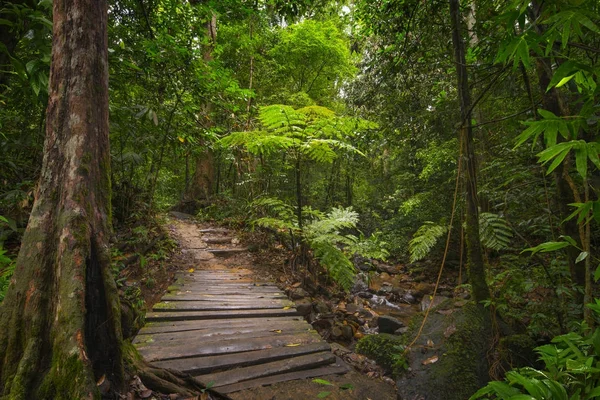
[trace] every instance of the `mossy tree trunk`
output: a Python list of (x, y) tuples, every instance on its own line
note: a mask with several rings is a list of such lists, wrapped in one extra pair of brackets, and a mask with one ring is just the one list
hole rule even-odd
[(110, 268), (110, 256), (108, 244), (110, 224), (110, 158), (108, 132), (107, 0), (53, 0), (53, 45), (43, 164), (35, 201), (17, 260), (15, 273), (0, 312), (0, 395), (10, 399), (87, 399), (100, 397), (95, 382), (104, 375), (115, 388), (123, 383), (122, 341), (118, 293)]
[(465, 44), (461, 34), (460, 0), (450, 0), (450, 14), (452, 29), (452, 38), (457, 76), (457, 90), (459, 98), (461, 113), (460, 138), (462, 162), (464, 170), (466, 189), (466, 230), (467, 256), (469, 280), (472, 286), (472, 293), (475, 301), (479, 302), (490, 298), (490, 292), (486, 281), (482, 248), (479, 233), (479, 217), (477, 187), (476, 159), (474, 149), (474, 141), (472, 125), (472, 105), (469, 86), (465, 52)]

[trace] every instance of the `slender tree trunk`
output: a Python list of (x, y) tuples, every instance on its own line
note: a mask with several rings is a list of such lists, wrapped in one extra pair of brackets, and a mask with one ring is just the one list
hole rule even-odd
[[(214, 153), (207, 140), (204, 144), (205, 150), (196, 159), (196, 168), (193, 177), (193, 182), (191, 186), (188, 198), (192, 200), (206, 200), (213, 194), (214, 190), (215, 160)], [(213, 58), (212, 54), (216, 40), (216, 29), (217, 19), (216, 14), (213, 13), (206, 26), (208, 36), (210, 41), (210, 45), (204, 53), (203, 57), (206, 62), (210, 62)], [(208, 103), (204, 105), (204, 113), (209, 119), (212, 109), (212, 105)], [(212, 122), (208, 121), (207, 127), (212, 126)]]
[(490, 292), (486, 281), (482, 248), (479, 235), (479, 216), (477, 190), (476, 162), (471, 117), (471, 111), (472, 107), (468, 82), (468, 75), (466, 66), (465, 45), (461, 33), (461, 17), (459, 0), (450, 0), (450, 12), (452, 28), (452, 37), (457, 75), (457, 83), (461, 113), (460, 141), (462, 146), (462, 154), (465, 171), (466, 197), (466, 235), (468, 272), (474, 300), (479, 302), (490, 298)]
[(99, 397), (96, 380), (103, 376), (118, 387), (123, 381), (122, 343), (118, 292), (110, 270), (108, 239), (110, 228), (110, 160), (108, 131), (107, 0), (83, 0), (77, 1), (55, 0), (53, 8), (53, 44), (43, 166), (35, 201), (17, 261), (15, 273), (0, 312), (0, 394), (12, 399), (86, 399)]

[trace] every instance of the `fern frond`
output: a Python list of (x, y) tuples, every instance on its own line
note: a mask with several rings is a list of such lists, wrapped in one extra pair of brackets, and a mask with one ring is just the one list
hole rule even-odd
[(356, 269), (352, 263), (342, 251), (330, 242), (319, 242), (317, 243), (313, 243), (312, 248), (315, 256), (326, 269), (333, 280), (341, 286), (345, 290), (349, 290), (352, 286), (354, 282), (354, 278), (356, 273)]
[(257, 199), (250, 203), (250, 207), (255, 210), (254, 215), (261, 215), (260, 211), (263, 211), (263, 215), (266, 214), (276, 217), (286, 223), (289, 223), (293, 225), (297, 225), (296, 217), (294, 211), (294, 207), (277, 198), (267, 197), (263, 197)]
[(334, 234), (340, 237), (339, 232), (342, 229), (355, 227), (358, 222), (358, 214), (350, 208), (333, 208), (326, 216), (326, 217), (320, 220), (314, 220), (305, 226), (305, 235), (309, 241), (317, 240), (321, 236), (330, 234)]
[(410, 261), (415, 262), (426, 257), (437, 243), (440, 237), (441, 237), (448, 231), (448, 227), (436, 224), (430, 221), (427, 221), (418, 229), (409, 243)]
[(508, 248), (513, 235), (512, 229), (511, 228), (504, 219), (497, 214), (486, 212), (479, 213), (479, 230), (482, 244), (486, 247), (493, 250), (500, 250)]

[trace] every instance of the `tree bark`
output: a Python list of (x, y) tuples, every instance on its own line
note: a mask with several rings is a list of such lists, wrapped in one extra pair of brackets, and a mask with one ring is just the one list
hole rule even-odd
[[(207, 200), (214, 193), (215, 167), (214, 169), (215, 160), (214, 153), (209, 142), (205, 139), (205, 150), (196, 159), (196, 168), (192, 180), (193, 182), (190, 188), (188, 199), (197, 201), (200, 200)], [(216, 43), (216, 29), (217, 19), (216, 14), (213, 13), (206, 26), (207, 34), (209, 38), (209, 45), (204, 53), (203, 57), (206, 62), (210, 62), (213, 58), (212, 52)], [(207, 127), (212, 126), (211, 117), (212, 105), (208, 103), (204, 107), (204, 112), (207, 118)]]
[(466, 234), (468, 273), (474, 300), (479, 303), (490, 298), (490, 292), (486, 280), (482, 248), (479, 233), (479, 216), (477, 190), (476, 162), (471, 115), (471, 101), (465, 53), (465, 45), (461, 33), (461, 23), (460, 4), (459, 0), (450, 0), (450, 13), (452, 29), (452, 38), (457, 75), (457, 89), (459, 97), (461, 116), (460, 136), (461, 150), (465, 172), (466, 196)]
[(110, 254), (108, 244), (110, 228), (110, 165), (108, 115), (107, 0), (55, 0), (53, 7), (53, 39), (49, 97), (42, 171), (33, 208), (17, 260), (15, 272), (0, 310), (0, 394), (10, 399), (87, 399), (99, 397), (95, 381), (104, 375), (115, 388), (123, 383), (122, 343), (118, 292), (110, 270)]

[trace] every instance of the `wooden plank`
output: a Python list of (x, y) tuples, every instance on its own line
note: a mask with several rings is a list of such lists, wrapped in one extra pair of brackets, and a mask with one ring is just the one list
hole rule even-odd
[(211, 330), (176, 332), (171, 332), (152, 334), (141, 334), (136, 336), (133, 343), (140, 347), (162, 345), (168, 346), (179, 345), (184, 345), (192, 341), (200, 341), (204, 343), (211, 341), (232, 340), (245, 340), (249, 338), (254, 338), (272, 336), (290, 335), (298, 333), (318, 333), (312, 327), (305, 325), (297, 325), (295, 326), (281, 326), (277, 328), (267, 329), (254, 329), (250, 330), (242, 328), (225, 330), (219, 331)]
[(203, 237), (202, 239), (205, 243), (210, 244), (231, 244), (233, 237), (228, 236), (225, 236), (221, 237)]
[(180, 279), (174, 282), (173, 286), (184, 286), (188, 288), (191, 287), (195, 289), (193, 290), (200, 289), (200, 290), (204, 289), (217, 288), (215, 287), (228, 289), (233, 288), (242, 288), (246, 290), (271, 290), (280, 291), (280, 289), (275, 285), (271, 283), (264, 283), (258, 282), (246, 283), (242, 282), (238, 283), (228, 283), (224, 282), (216, 283), (198, 281), (198, 282), (186, 279)]
[(262, 317), (285, 316), (292, 316), (299, 315), (297, 311), (293, 308), (292, 308), (286, 310), (282, 309), (246, 310), (209, 311), (180, 311), (158, 312), (151, 312), (146, 314), (146, 321), (175, 321), (179, 320), (183, 321), (188, 320), (216, 319), (231, 318), (255, 318)]
[(208, 228), (204, 229), (199, 229), (198, 232), (201, 233), (209, 233), (222, 234), (226, 234), (231, 232), (229, 229), (225, 228)]
[(222, 369), (252, 365), (275, 361), (282, 359), (308, 354), (326, 351), (330, 351), (330, 345), (325, 342), (321, 342), (295, 347), (285, 347), (232, 354), (217, 356), (211, 356), (164, 361), (159, 361), (152, 364), (161, 368), (173, 368), (191, 374), (203, 374)]
[(279, 300), (277, 301), (257, 301), (251, 302), (228, 302), (230, 303), (220, 302), (190, 301), (168, 301), (157, 303), (153, 306), (153, 311), (160, 312), (183, 311), (210, 311), (233, 310), (246, 310), (281, 309), (294, 306), (292, 302)]
[(300, 317), (275, 317), (271, 318), (254, 318), (203, 320), (181, 321), (149, 322), (140, 330), (139, 334), (146, 334), (166, 332), (171, 332), (206, 329), (221, 329), (225, 328), (234, 329), (241, 327), (251, 329), (277, 329), (278, 326), (284, 326), (288, 324), (303, 324), (309, 327), (311, 326)]
[(217, 302), (229, 300), (233, 302), (238, 301), (242, 302), (245, 301), (252, 301), (266, 299), (270, 300), (273, 299), (287, 299), (287, 296), (276, 292), (263, 294), (257, 293), (250, 293), (238, 295), (198, 294), (186, 291), (187, 292), (180, 292), (168, 294), (162, 297), (161, 301), (215, 301)]
[(334, 363), (336, 359), (334, 355), (330, 352), (320, 352), (272, 362), (238, 368), (233, 370), (204, 375), (196, 376), (201, 382), (215, 382), (213, 387), (218, 387), (269, 376), (287, 372), (291, 372), (308, 369)]
[(149, 337), (155, 341), (166, 340), (176, 340), (179, 338), (187, 338), (198, 339), (216, 337), (223, 337), (231, 335), (255, 334), (259, 335), (265, 332), (272, 332), (282, 334), (286, 334), (291, 331), (298, 332), (304, 332), (313, 331), (312, 326), (302, 321), (291, 321), (287, 322), (281, 322), (267, 326), (263, 325), (247, 326), (225, 326), (217, 328), (210, 326), (197, 329), (191, 329), (183, 331), (153, 331), (142, 329), (133, 342), (136, 343), (146, 341)]
[(214, 389), (220, 393), (225, 394), (256, 387), (272, 385), (272, 384), (294, 380), (306, 379), (337, 374), (343, 374), (349, 371), (348, 366), (342, 362), (342, 363), (337, 362), (335, 364), (307, 370), (291, 372), (281, 374), (273, 375), (267, 377), (250, 380), (223, 386)]
[(304, 344), (320, 342), (321, 339), (319, 335), (312, 333), (303, 333), (292, 335), (283, 335), (275, 337), (264, 337), (256, 338), (240, 341), (239, 339), (200, 343), (193, 342), (175, 346), (144, 346), (139, 349), (140, 354), (148, 361), (153, 361), (186, 358), (205, 355), (205, 356), (212, 355), (236, 353), (280, 347), (293, 347)]
[(206, 251), (213, 254), (213, 255), (222, 257), (226, 257), (241, 253), (247, 252), (249, 250), (246, 248), (234, 248), (222, 249), (211, 248), (204, 250)]

